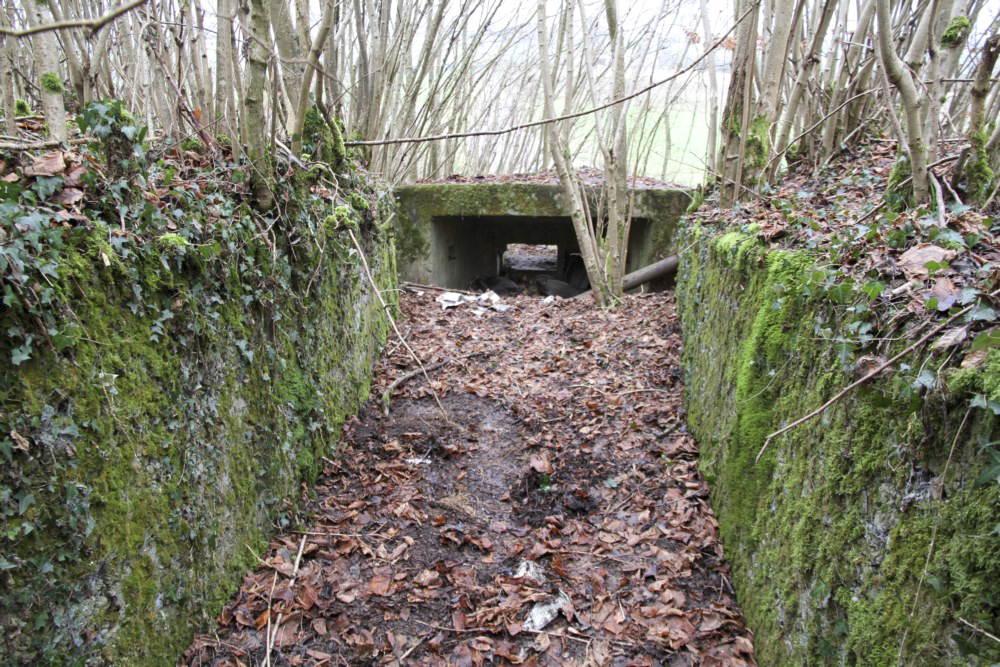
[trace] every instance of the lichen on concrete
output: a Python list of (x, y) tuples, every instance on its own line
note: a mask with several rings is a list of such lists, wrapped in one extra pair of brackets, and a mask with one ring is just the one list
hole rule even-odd
[[(961, 624), (958, 618), (972, 619), (995, 635), (1000, 627), (996, 601), (1000, 576), (1000, 537), (995, 530), (1000, 512), (1000, 485), (973, 484), (987, 460), (980, 450), (979, 438), (997, 440), (998, 422), (989, 410), (973, 409), (962, 426), (972, 393), (997, 393), (1000, 386), (1000, 351), (991, 351), (986, 363), (974, 372), (951, 371), (944, 390), (915, 403), (897, 397), (890, 378), (877, 381), (834, 405), (818, 418), (773, 441), (759, 464), (753, 462), (768, 434), (822, 404), (853, 379), (817, 329), (830, 328), (838, 336), (837, 310), (821, 296), (805, 296), (797, 287), (813, 262), (806, 251), (767, 250), (754, 236), (741, 232), (718, 233), (696, 226), (684, 226), (679, 244), (687, 248), (679, 271), (678, 302), (683, 325), (688, 421), (701, 446), (701, 465), (712, 486), (712, 497), (739, 599), (755, 636), (756, 660), (763, 665), (862, 665), (866, 666), (992, 664), (1000, 658), (998, 647)], [(956, 634), (975, 645), (981, 657), (971, 664), (952, 638)], [(935, 540), (926, 576), (923, 570), (933, 535)], [(943, 473), (953, 443), (955, 447), (946, 478)]]

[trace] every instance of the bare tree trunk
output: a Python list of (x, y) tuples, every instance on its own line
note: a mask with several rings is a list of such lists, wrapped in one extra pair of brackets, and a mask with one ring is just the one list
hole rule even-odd
[(772, 154), (773, 142), (773, 128), (778, 118), (781, 90), (790, 36), (796, 26), (800, 13), (796, 11), (795, 0), (773, 0), (774, 28), (767, 46), (761, 73), (762, 93), (749, 126), (745, 129), (746, 139), (744, 146), (745, 166), (744, 182), (755, 184), (759, 181), (762, 171)]
[[(551, 156), (556, 166), (567, 202), (571, 213), (571, 218), (581, 251), (581, 255), (595, 294), (595, 301), (601, 306), (607, 305), (609, 301), (607, 276), (601, 269), (597, 248), (598, 243), (586, 212), (586, 205), (567, 158), (558, 144), (558, 132), (554, 124), (544, 126), (548, 135)], [(545, 113), (547, 117), (554, 117), (554, 88), (550, 72), (548, 38), (546, 23), (546, 0), (538, 0), (537, 17), (537, 29), (540, 58), (540, 74), (542, 82)]]
[(892, 33), (890, 21), (890, 10), (888, 0), (876, 0), (876, 15), (878, 27), (878, 47), (883, 60), (888, 78), (899, 91), (901, 96), (906, 124), (907, 145), (913, 186), (914, 199), (918, 203), (926, 202), (929, 196), (928, 173), (923, 128), (922, 110), (925, 105), (918, 91), (913, 77), (896, 52), (892, 42)]
[(332, 15), (332, 4), (328, 4), (325, 8), (317, 34), (309, 53), (305, 72), (302, 78), (300, 88), (296, 96), (298, 103), (294, 110), (294, 115), (290, 125), (290, 131), (292, 144), (291, 149), (294, 155), (298, 155), (302, 148), (302, 135), (306, 113), (309, 107), (309, 100), (308, 91), (312, 84), (312, 77), (318, 66), (319, 56), (323, 49), (331, 25)]
[(750, 112), (754, 105), (753, 83), (757, 33), (757, 16), (759, 4), (754, 0), (740, 0), (738, 17), (750, 10), (750, 17), (737, 28), (736, 47), (733, 57), (731, 79), (723, 114), (723, 137), (722, 152), (717, 162), (720, 173), (720, 206), (732, 207), (740, 197), (743, 180), (743, 166), (746, 141), (746, 129), (749, 124)]
[[(718, 120), (718, 89), (714, 54), (709, 52), (706, 62), (709, 84), (708, 99), (708, 144), (706, 154), (706, 165), (709, 173), (715, 172), (718, 168), (716, 161), (717, 152)], [(702, 25), (706, 47), (709, 48), (712, 41), (712, 34), (708, 12), (708, 0), (701, 0), (700, 4)], [(669, 150), (669, 135), (670, 130), (668, 117), (665, 124), (667, 136), (667, 145)], [(668, 150), (664, 158), (664, 174), (669, 151)]]
[[(774, 146), (774, 155), (780, 155), (787, 147), (789, 136), (801, 101), (814, 67), (819, 61), (821, 50), (829, 24), (832, 19), (836, 5), (836, 0), (825, 0), (819, 22), (812, 36), (811, 45), (800, 66), (798, 74), (790, 92), (790, 96), (778, 124), (777, 137)], [(780, 165), (780, 160), (774, 160), (769, 180), (773, 181)]]
[(984, 114), (986, 97), (989, 91), (992, 72), (1000, 53), (1000, 35), (992, 35), (986, 42), (982, 54), (981, 59), (971, 91), (971, 102), (968, 135), (970, 145), (971, 161), (964, 166), (967, 183), (966, 192), (972, 202), (980, 202), (988, 195), (995, 176), (991, 166), (991, 156), (987, 148), (987, 131)]
[(258, 210), (268, 210), (273, 202), (273, 196), (271, 191), (272, 165), (267, 142), (265, 107), (265, 87), (268, 65), (268, 52), (266, 46), (269, 42), (268, 0), (250, 0), (251, 12), (251, 32), (253, 40), (250, 46), (248, 69), (249, 79), (246, 92), (243, 119), (245, 124), (252, 186), (255, 204)]
[[(59, 49), (53, 32), (39, 32), (32, 37), (35, 58), (38, 74), (37, 81), (47, 128), (52, 139), (63, 142), (68, 139), (65, 104), (63, 98), (64, 84), (59, 68)], [(33, 26), (40, 26), (50, 21), (48, 13), (44, 11), (45, 4), (40, 0), (28, 0), (28, 5), (25, 9), (29, 24)]]
[[(0, 48), (0, 93), (2, 99), (4, 118), (4, 130), (7, 135), (13, 137), (17, 137), (16, 108), (16, 103), (12, 64), (9, 57), (10, 43), (17, 38), (5, 37)], [(0, 11), (0, 26), (6, 23), (4, 14)]]
[(223, 124), (228, 124), (232, 120), (230, 105), (233, 93), (231, 80), (232, 64), (233, 18), (234, 4), (233, 0), (217, 0), (216, 72), (215, 100), (214, 119), (222, 119)]

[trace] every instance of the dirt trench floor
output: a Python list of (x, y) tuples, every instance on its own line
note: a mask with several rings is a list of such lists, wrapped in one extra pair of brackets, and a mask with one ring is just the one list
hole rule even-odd
[[(184, 665), (427, 665), (754, 666), (752, 639), (735, 601), (706, 486), (696, 463), (697, 445), (686, 431), (681, 395), (680, 337), (671, 294), (633, 296), (616, 312), (600, 312), (588, 300), (507, 299), (504, 313), (469, 304), (443, 311), (431, 292), (402, 295), (401, 331), (429, 371), (430, 387), (399, 340), (391, 340), (378, 367), (372, 401), (345, 426), (345, 440), (336, 457), (328, 460), (309, 510), (307, 528), (278, 537), (219, 615), (215, 631), (197, 637), (182, 659)], [(381, 393), (399, 378), (386, 414)]]

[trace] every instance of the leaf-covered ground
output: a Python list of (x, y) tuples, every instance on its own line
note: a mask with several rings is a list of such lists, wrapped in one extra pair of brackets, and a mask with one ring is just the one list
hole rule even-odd
[(377, 400), (346, 425), (341, 455), (328, 461), (318, 485), (308, 529), (278, 537), (221, 614), (215, 631), (197, 638), (183, 658), (184, 665), (671, 665), (754, 665), (752, 640), (733, 595), (705, 484), (696, 465), (697, 445), (686, 431), (681, 399), (680, 338), (671, 295), (631, 296), (618, 312), (601, 312), (585, 299), (549, 302), (523, 297), (508, 300), (503, 313), (469, 304), (443, 311), (431, 293), (402, 295), (401, 331), (425, 364), (448, 417), (444, 416), (422, 375), (410, 375), (416, 363), (397, 339), (390, 342), (378, 370), (376, 397), (400, 377), (386, 416)]
[(985, 349), (1000, 344), (996, 307), (1000, 277), (1000, 204), (997, 199), (981, 210), (961, 202), (963, 182), (957, 182), (952, 170), (961, 153), (961, 142), (944, 143), (943, 156), (930, 171), (941, 185), (943, 206), (933, 204), (907, 208), (903, 200), (909, 195), (907, 179), (891, 188), (893, 170), (899, 165), (897, 142), (870, 138), (817, 171), (802, 163), (790, 171), (773, 191), (752, 198), (731, 210), (706, 205), (690, 216), (690, 221), (722, 230), (743, 230), (769, 243), (771, 247), (808, 251), (816, 260), (816, 267), (799, 284), (785, 287), (811, 293), (826, 293), (833, 302), (849, 306), (850, 330), (859, 333), (853, 341), (831, 341), (832, 345), (861, 351), (880, 338), (893, 339), (890, 328), (911, 319), (929, 325), (945, 318), (956, 319), (939, 347), (956, 349), (967, 340), (972, 341), (970, 364), (982, 364)]

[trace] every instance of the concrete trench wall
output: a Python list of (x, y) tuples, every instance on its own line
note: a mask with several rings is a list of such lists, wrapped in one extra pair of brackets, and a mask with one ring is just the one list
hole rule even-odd
[[(310, 484), (339, 439), (341, 425), (367, 395), (374, 363), (390, 326), (365, 276), (344, 224), (354, 225), (381, 291), (392, 296), (396, 280), (389, 210), (360, 214), (343, 207), (332, 217), (325, 206), (282, 222), (291, 234), (314, 234), (322, 256), (303, 243), (290, 261), (285, 281), (250, 282), (251, 253), (222, 254), (218, 261), (185, 260), (181, 266), (153, 261), (141, 267), (143, 279), (132, 282), (101, 230), (78, 227), (68, 232), (57, 284), (71, 299), (73, 314), (87, 335), (61, 354), (41, 345), (30, 360), (14, 367), (9, 347), (0, 345), (0, 495), (3, 511), (0, 523), (0, 665), (174, 665), (196, 631), (206, 629), (274, 533), (294, 521), (303, 483)], [(246, 215), (231, 226), (232, 244), (271, 262), (271, 253)], [(13, 452), (6, 434), (14, 432), (25, 447)], [(0, 325), (8, 326), (15, 314), (0, 308)], [(143, 308), (133, 303), (135, 289), (142, 289)], [(161, 309), (172, 317), (156, 319)]]
[[(461, 184), (427, 184), (397, 187), (395, 193), (400, 208), (396, 223), (399, 273), (401, 280), (465, 289), (476, 276), (497, 275), (499, 257), (509, 243), (559, 245), (561, 263), (567, 253), (577, 251), (578, 246), (560, 186), (534, 183), (465, 183)], [(677, 220), (691, 200), (684, 190), (637, 189), (626, 269), (632, 271), (667, 256), (672, 243)]]
[[(836, 306), (821, 296), (805, 297), (791, 288), (812, 265), (806, 253), (767, 249), (752, 235), (682, 225), (677, 298), (683, 333), (688, 422), (701, 447), (700, 464), (711, 484), (713, 503), (738, 597), (753, 633), (759, 665), (855, 665), (867, 667), (989, 665), (1000, 662), (1000, 645), (965, 625), (961, 618), (997, 636), (1000, 628), (1000, 485), (976, 483), (989, 461), (981, 443), (1000, 440), (1000, 421), (989, 409), (969, 407), (974, 393), (1000, 402), (1000, 349), (994, 347), (978, 365), (945, 371), (941, 388), (919, 400), (901, 398), (893, 377), (880, 378), (831, 407), (825, 414), (776, 439), (759, 463), (753, 462), (768, 434), (812, 410), (857, 378), (816, 330), (829, 328), (834, 336), (852, 336), (840, 328)], [(936, 368), (944, 359), (941, 354), (928, 366)]]

